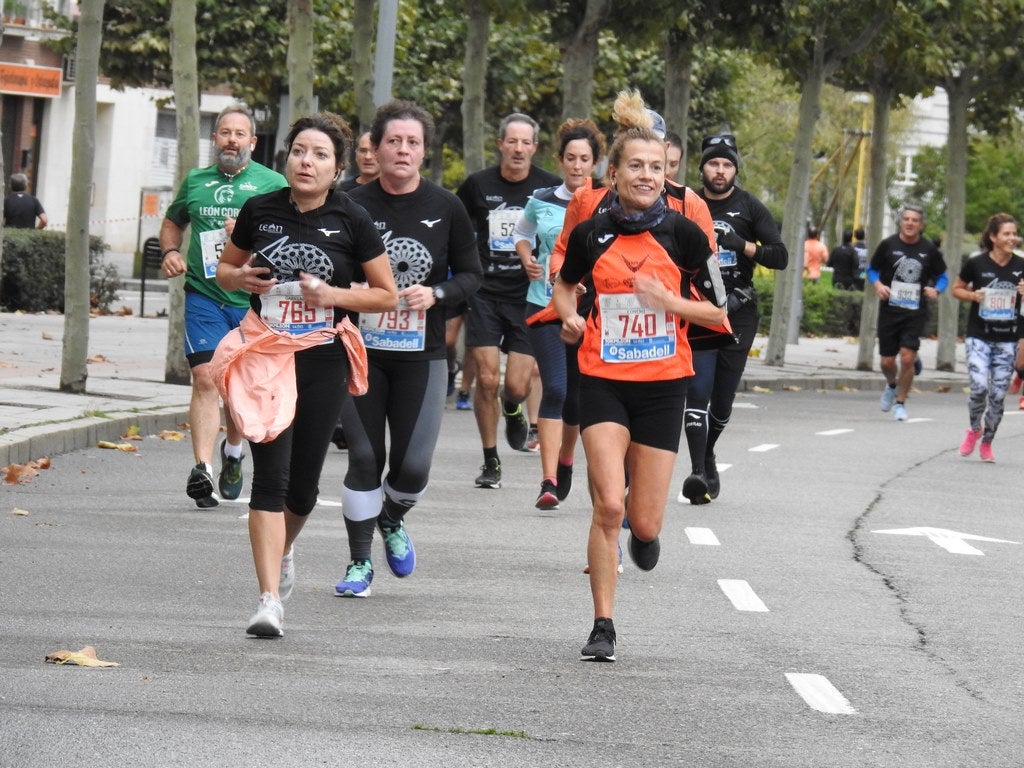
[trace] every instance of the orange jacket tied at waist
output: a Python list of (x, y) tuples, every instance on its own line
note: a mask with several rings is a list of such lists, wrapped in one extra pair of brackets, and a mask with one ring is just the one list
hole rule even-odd
[(243, 436), (254, 442), (270, 442), (291, 424), (294, 418), (297, 394), (296, 387), (294, 353), (320, 344), (332, 336), (338, 336), (346, 347), (350, 368), (348, 391), (354, 395), (364, 394), (368, 387), (366, 350), (359, 332), (346, 316), (332, 329), (321, 329), (298, 335), (278, 332), (268, 327), (251, 309), (237, 328), (228, 333), (217, 346), (211, 362), (211, 374), (225, 405)]

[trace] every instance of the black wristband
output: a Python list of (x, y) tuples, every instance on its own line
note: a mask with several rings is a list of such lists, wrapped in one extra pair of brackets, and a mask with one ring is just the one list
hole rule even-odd
[(175, 247), (176, 248), (170, 248), (162, 252), (161, 260), (163, 260), (169, 253), (174, 252), (178, 252), (180, 255), (180, 249)]

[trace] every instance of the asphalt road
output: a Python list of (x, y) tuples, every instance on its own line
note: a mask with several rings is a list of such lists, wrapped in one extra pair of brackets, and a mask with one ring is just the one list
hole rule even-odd
[[(481, 458), (471, 413), (447, 412), (430, 490), (408, 521), (418, 551), (417, 571), (403, 582), (390, 576), (376, 541), (378, 567), (371, 599), (346, 601), (332, 595), (348, 556), (338, 501), (346, 458), (332, 447), (322, 482), (322, 500), (297, 545), (298, 586), (287, 604), (283, 640), (247, 639), (243, 630), (257, 599), (242, 502), (197, 511), (183, 493), (191, 456), (189, 444), (147, 437), (133, 454), (95, 448), (60, 456), (30, 484), (3, 487), (5, 512), (0, 519), (0, 764), (14, 766), (318, 765), (471, 766), (1020, 766), (1023, 741), (1024, 522), (1016, 492), (1024, 462), (1024, 411), (1008, 413), (995, 444), (995, 465), (957, 455), (967, 418), (963, 394), (918, 393), (909, 403), (911, 421), (898, 424), (877, 409), (878, 392), (779, 391), (742, 396), (719, 450), (723, 489), (717, 502), (696, 508), (673, 500), (688, 469), (680, 457), (663, 535), (662, 561), (650, 574), (625, 563), (615, 616), (619, 637), (616, 664), (582, 664), (577, 656), (590, 628), (591, 604), (583, 568), (589, 513), (584, 491), (582, 450), (575, 490), (556, 512), (533, 509), (540, 478), (538, 457), (503, 450), (504, 486), (497, 492), (472, 488)], [(88, 645), (119, 668), (90, 669), (44, 664), (45, 653)], [(963, 539), (948, 531), (1000, 540)]]

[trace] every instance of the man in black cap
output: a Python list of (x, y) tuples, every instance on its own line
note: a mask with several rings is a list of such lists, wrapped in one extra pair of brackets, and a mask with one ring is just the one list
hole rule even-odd
[(728, 316), (734, 336), (711, 335), (691, 326), (690, 340), (695, 374), (689, 385), (685, 408), (684, 425), (693, 472), (684, 482), (680, 498), (694, 504), (707, 503), (719, 495), (720, 483), (714, 448), (730, 417), (734, 399), (758, 325), (758, 311), (752, 278), (756, 264), (772, 269), (786, 269), (789, 254), (781, 238), (777, 224), (765, 205), (750, 193), (735, 184), (740, 159), (734, 135), (724, 134), (703, 139), (700, 166), (703, 187), (698, 193), (707, 204), (713, 219), (717, 242), (719, 266), (728, 296)]

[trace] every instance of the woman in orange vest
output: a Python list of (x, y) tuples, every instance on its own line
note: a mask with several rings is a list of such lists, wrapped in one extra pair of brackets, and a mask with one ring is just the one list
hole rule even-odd
[[(565, 259), (553, 289), (553, 304), (562, 322), (562, 339), (569, 344), (582, 340), (579, 352), (581, 429), (594, 508), (587, 550), (594, 609), (594, 626), (581, 653), (585, 660), (614, 661), (615, 632), (612, 617), (617, 576), (618, 538), (624, 517), (630, 524), (629, 554), (639, 569), (653, 570), (661, 552), (659, 538), (681, 431), (687, 377), (693, 374), (685, 324), (720, 325), (725, 319), (725, 294), (715, 257), (705, 234), (691, 221), (668, 207), (664, 200), (666, 144), (650, 128), (650, 118), (637, 94), (631, 103), (617, 104), (618, 134), (610, 152), (608, 178), (617, 195), (608, 210), (578, 225), (569, 236)], [(578, 313), (575, 286), (587, 277), (595, 298), (585, 317)], [(691, 285), (696, 285), (708, 301), (689, 299)], [(627, 502), (626, 471), (630, 479)]]

